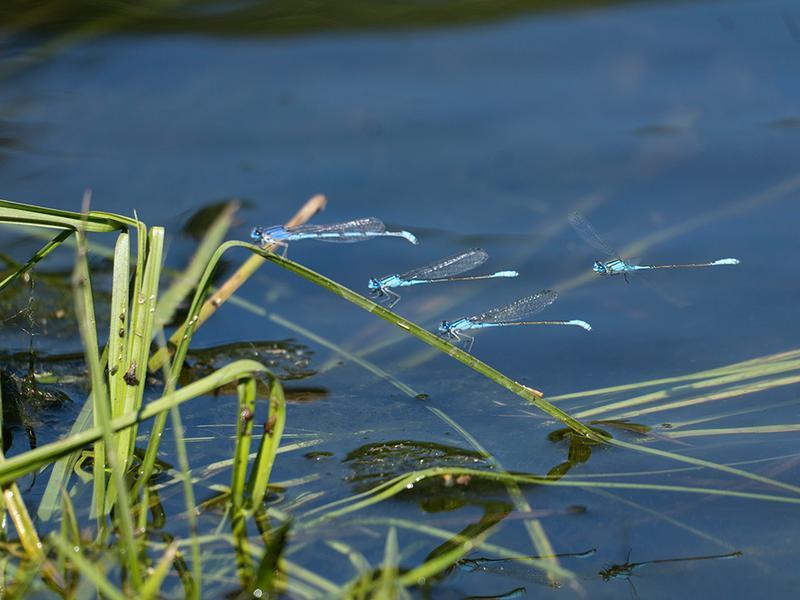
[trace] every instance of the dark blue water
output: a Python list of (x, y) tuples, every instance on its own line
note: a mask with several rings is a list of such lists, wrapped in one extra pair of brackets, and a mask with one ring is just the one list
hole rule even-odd
[[(793, 1), (637, 5), (563, 14), (554, 13), (462, 28), (311, 34), (279, 39), (117, 34), (73, 45), (4, 81), (0, 91), (0, 137), (12, 139), (0, 149), (0, 197), (78, 211), (84, 188), (93, 189), (93, 208), (128, 214), (170, 228), (169, 265), (184, 265), (193, 245), (177, 231), (190, 213), (212, 201), (233, 197), (249, 200), (232, 235), (244, 238), (252, 225), (283, 223), (312, 193), (325, 192), (330, 204), (317, 223), (371, 215), (419, 235), (419, 248), (394, 238), (355, 245), (293, 244), (289, 256), (363, 293), (369, 277), (402, 271), (478, 244), (491, 253), (487, 270), (517, 269), (521, 278), (420, 288), (405, 292), (397, 311), (432, 329), (440, 321), (474, 314), (544, 288), (558, 289), (562, 297), (542, 318), (589, 320), (595, 329), (518, 327), (478, 335), (474, 355), (549, 396), (686, 374), (795, 349), (798, 337), (800, 181), (799, 13)], [(324, 490), (326, 501), (352, 492), (346, 455), (361, 445), (394, 439), (469, 446), (421, 403), (361, 367), (269, 319), (275, 313), (356, 354), (387, 341), (363, 357), (418, 392), (468, 430), (508, 469), (543, 474), (566, 459), (567, 447), (546, 439), (555, 427), (515, 396), (343, 301), (285, 272), (266, 266), (239, 294), (262, 312), (227, 305), (194, 339), (199, 347), (244, 340), (297, 338), (314, 352), (310, 367), (322, 372), (301, 382), (326, 393), (290, 407), (287, 432), (322, 441), (312, 449), (334, 452), (322, 462), (304, 459), (300, 450), (281, 455), (274, 476), (281, 481), (316, 473), (320, 479), (289, 489), (282, 502), (290, 503), (306, 492)], [(599, 549), (592, 558), (564, 561), (594, 598), (631, 595), (626, 580), (601, 581), (596, 572), (609, 564), (663, 558), (745, 552), (738, 560), (646, 565), (632, 580), (641, 597), (776, 595), (796, 589), (797, 508), (772, 502), (653, 492), (613, 492), (636, 505), (578, 488), (538, 488), (525, 492), (532, 506), (557, 510), (581, 504), (587, 513), (545, 517), (544, 526), (561, 553)], [(646, 425), (697, 420), (696, 428), (795, 423), (797, 386), (789, 383), (726, 399), (635, 418)], [(719, 462), (769, 459), (743, 468), (797, 484), (796, 433), (686, 438), (685, 444), (643, 441), (668, 450)], [(596, 253), (570, 230), (565, 216), (578, 208), (620, 249), (631, 249), (646, 263), (694, 262), (732, 256), (742, 260), (739, 267), (655, 273), (658, 292), (642, 282), (589, 277)], [(570, 475), (613, 474), (676, 468), (681, 464), (603, 448)], [(520, 585), (537, 594), (543, 583), (495, 574), (456, 573), (441, 583), (440, 593), (498, 594)], [(474, 507), (441, 514), (424, 513), (417, 503), (400, 501), (373, 508), (368, 514), (421, 520), (456, 532), (480, 512)], [(711, 471), (641, 477), (650, 482), (770, 492), (778, 491)], [(292, 559), (341, 583), (331, 552), (301, 547)], [(522, 553), (533, 553), (520, 520), (509, 520), (491, 540)], [(433, 547), (429, 538), (400, 530), (411, 567)], [(217, 400), (186, 416), (190, 427), (226, 419)], [(376, 538), (349, 538), (376, 565), (382, 559), (384, 530)], [(10, 254), (20, 257), (35, 244), (16, 233), (0, 232)], [(76, 338), (54, 342), (53, 349), (78, 349)], [(637, 391), (603, 396), (604, 403), (631, 398)], [(23, 350), (28, 336), (5, 330)], [(702, 420), (737, 411), (746, 413), (702, 424)], [(70, 265), (68, 251), (49, 264)], [(42, 352), (50, 348), (44, 336), (34, 342)], [(204, 457), (199, 467), (226, 455)]]

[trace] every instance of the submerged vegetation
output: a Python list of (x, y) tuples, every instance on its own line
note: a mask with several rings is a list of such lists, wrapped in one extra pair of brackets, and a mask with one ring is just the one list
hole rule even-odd
[[(692, 435), (763, 435), (800, 429), (795, 423), (747, 428), (707, 428), (709, 419), (674, 421), (654, 427), (638, 423), (641, 417), (703, 402), (731, 399), (800, 381), (800, 349), (695, 374), (547, 398), (430, 332), (336, 282), (266, 248), (236, 240), (223, 242), (236, 207), (225, 207), (208, 228), (189, 266), (167, 285), (163, 261), (165, 231), (124, 216), (89, 210), (77, 213), (1, 201), (0, 221), (48, 233), (47, 242), (24, 262), (6, 259), (0, 291), (6, 325), (32, 317), (23, 290), (38, 277), (38, 263), (63, 244), (74, 244), (74, 267), (67, 290), (74, 306), (74, 320), (65, 312), (56, 320), (73, 326), (82, 341), (84, 354), (37, 356), (22, 351), (5, 356), (2, 384), (4, 451), (14, 430), (25, 431), (30, 448), (0, 461), (3, 507), (11, 526), (4, 531), (2, 559), (3, 590), (12, 596), (46, 589), (58, 596), (154, 597), (179, 593), (194, 599), (213, 591), (257, 596), (279, 592), (295, 597), (396, 597), (445, 582), (454, 570), (483, 573), (508, 560), (536, 585), (581, 587), (577, 558), (591, 557), (595, 550), (558, 551), (542, 520), (554, 513), (531, 506), (528, 491), (538, 487), (579, 488), (603, 495), (623, 490), (738, 498), (751, 502), (800, 503), (800, 487), (747, 469), (662, 449), (654, 442), (667, 441), (671, 447)], [(281, 503), (281, 495), (299, 481), (274, 482), (270, 477), (280, 454), (297, 450), (323, 465), (330, 453), (311, 450), (315, 439), (287, 433), (287, 382), (305, 377), (310, 350), (294, 342), (244, 342), (202, 351), (190, 348), (194, 332), (265, 263), (284, 269), (388, 322), (522, 398), (554, 425), (549, 441), (566, 448), (567, 458), (544, 474), (508, 471), (494, 454), (438, 407), (427, 409), (462, 441), (449, 445), (402, 439), (360, 445), (344, 457), (353, 494), (322, 503), (312, 493)], [(236, 395), (237, 402), (224, 421), (233, 433), (230, 453), (209, 466), (194, 465), (185, 436), (186, 407), (212, 394)], [(660, 459), (673, 470), (700, 470), (726, 478), (699, 487), (673, 483), (654, 472), (645, 483), (638, 472), (588, 476), (572, 471), (600, 449), (635, 452)], [(429, 515), (467, 506), (480, 514), (458, 531), (368, 512), (367, 508), (393, 500), (414, 500)], [(42, 410), (70, 403), (62, 387), (87, 397), (67, 435), (40, 445), (34, 436)], [(337, 582), (291, 559), (294, 553), (313, 548), (318, 556), (338, 556), (348, 565)], [(599, 573), (605, 579), (627, 577), (636, 566), (740, 556), (738, 548), (701, 556), (664, 557), (609, 567)], [(519, 523), (532, 548), (528, 556), (490, 541), (505, 521)], [(362, 529), (381, 530), (382, 561), (372, 563), (346, 536)], [(177, 536), (164, 529), (163, 498), (182, 496), (184, 532)], [(214, 273), (224, 255), (239, 248), (251, 255), (227, 281), (215, 288)], [(91, 268), (89, 236), (115, 236), (106, 270)], [(325, 205), (324, 197), (313, 197), (288, 224), (305, 223)], [(433, 543), (421, 553), (400, 544), (408, 531)], [(26, 487), (34, 477), (46, 482), (37, 506), (28, 496)], [(585, 509), (575, 504), (558, 514), (581, 515)], [(324, 394), (324, 389), (298, 389), (295, 393)], [(96, 284), (105, 276), (107, 291)]]

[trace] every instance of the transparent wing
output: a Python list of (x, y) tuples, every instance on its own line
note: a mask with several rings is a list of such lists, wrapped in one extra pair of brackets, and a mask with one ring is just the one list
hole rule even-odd
[(479, 248), (473, 248), (473, 249), (441, 259), (425, 266), (414, 269), (400, 275), (400, 278), (405, 280), (418, 279), (436, 280), (449, 278), (473, 269), (482, 264), (488, 259), (488, 254), (483, 250)]
[(604, 253), (611, 258), (620, 258), (619, 254), (604, 240), (600, 236), (588, 221), (578, 212), (572, 212), (568, 217), (569, 222), (582, 239), (596, 249)]
[(516, 321), (525, 319), (529, 316), (539, 312), (554, 302), (558, 297), (557, 292), (550, 290), (544, 290), (532, 295), (525, 297), (507, 305), (490, 310), (480, 315), (472, 317), (468, 320), (475, 322), (494, 323)]
[(338, 241), (345, 241), (346, 234), (381, 234), (385, 232), (385, 225), (381, 220), (373, 217), (369, 217), (340, 223), (330, 224), (323, 224), (313, 225), (309, 224), (292, 227), (287, 227), (286, 231), (291, 234), (341, 234), (343, 238), (329, 238)]

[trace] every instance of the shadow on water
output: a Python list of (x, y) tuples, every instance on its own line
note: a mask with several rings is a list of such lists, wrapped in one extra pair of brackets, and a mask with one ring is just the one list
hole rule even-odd
[[(561, 428), (548, 434), (547, 439), (552, 442), (568, 442), (568, 455), (566, 460), (553, 468), (547, 473), (547, 477), (554, 479), (559, 479), (567, 474), (573, 467), (587, 462), (592, 456), (593, 448), (606, 448), (603, 444), (580, 435), (568, 428)], [(613, 437), (607, 430), (597, 426), (599, 425), (615, 428), (625, 432), (641, 435), (647, 435), (652, 429), (648, 426), (629, 422), (625, 420), (595, 420), (587, 423), (593, 431), (603, 438), (609, 439)]]
[[(491, 575), (513, 579), (521, 583), (532, 584), (542, 587), (552, 587), (545, 576), (523, 561), (531, 559), (541, 559), (541, 556), (519, 556), (517, 557), (476, 557), (460, 559), (457, 563), (457, 567), (461, 574), (468, 578), (475, 575)], [(615, 580), (628, 581), (631, 585), (631, 593), (638, 598), (638, 594), (631, 579), (635, 571), (647, 565), (668, 565), (682, 563), (697, 563), (743, 557), (743, 552), (735, 551), (727, 554), (714, 554), (686, 557), (664, 558), (638, 562), (630, 562), (630, 553), (624, 563), (615, 564), (599, 569), (596, 573), (581, 575), (581, 579), (586, 580), (599, 579), (604, 582)], [(580, 564), (572, 564), (573, 559), (583, 560), (596, 558), (598, 550), (593, 548), (587, 551), (556, 554), (558, 558), (577, 572), (586, 571), (586, 569), (580, 569)]]

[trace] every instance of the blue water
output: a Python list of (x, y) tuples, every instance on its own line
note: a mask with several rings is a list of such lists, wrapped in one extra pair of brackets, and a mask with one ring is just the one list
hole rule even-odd
[[(520, 278), (408, 288), (396, 310), (429, 328), (550, 287), (562, 295), (542, 319), (586, 319), (595, 329), (517, 327), (478, 334), (473, 353), (506, 374), (551, 396), (690, 373), (794, 349), (798, 341), (800, 154), (800, 41), (793, 32), (800, 15), (793, 1), (664, 3), (534, 15), (468, 27), (310, 34), (281, 38), (228, 38), (194, 35), (112, 35), (77, 43), (7, 79), (0, 89), (0, 136), (16, 140), (0, 148), (0, 197), (78, 211), (84, 188), (93, 190), (93, 207), (169, 226), (168, 264), (183, 266), (194, 246), (177, 231), (189, 214), (211, 201), (233, 197), (249, 200), (231, 236), (246, 238), (253, 224), (281, 224), (310, 196), (322, 191), (330, 202), (319, 223), (373, 215), (420, 238), (418, 248), (395, 238), (350, 245), (292, 243), (289, 256), (364, 294), (368, 278), (404, 271), (479, 244), (491, 254), (485, 270), (516, 269)], [(318, 473), (321, 479), (288, 491), (285, 503), (307, 491), (326, 490), (326, 501), (351, 492), (345, 455), (363, 444), (402, 439), (469, 446), (421, 403), (343, 357), (272, 322), (269, 313), (290, 320), (354, 353), (396, 337), (397, 342), (364, 356), (466, 427), (509, 470), (544, 473), (565, 459), (566, 447), (546, 440), (555, 426), (517, 397), (332, 295), (277, 268), (266, 267), (239, 292), (264, 314), (228, 305), (194, 338), (199, 348), (240, 340), (296, 338), (314, 351), (310, 368), (324, 371), (301, 382), (328, 391), (324, 398), (290, 406), (287, 432), (318, 437), (334, 457), (310, 462), (300, 450), (281, 455), (276, 466), (277, 481)], [(744, 551), (737, 560), (645, 566), (633, 580), (640, 597), (780, 595), (795, 591), (796, 507), (764, 502), (646, 492), (617, 492), (639, 508), (579, 488), (546, 488), (525, 492), (534, 507), (587, 506), (587, 514), (550, 517), (542, 522), (560, 552), (599, 548), (594, 558), (566, 562), (593, 598), (631, 595), (627, 581), (601, 582), (596, 572), (609, 564), (663, 558)], [(565, 216), (579, 210), (619, 249), (675, 228), (684, 228), (639, 249), (644, 265), (738, 258), (741, 266), (651, 274), (660, 291), (637, 281), (588, 277), (596, 253), (570, 230)], [(796, 384), (718, 402), (637, 419), (651, 426), (783, 402), (784, 406), (713, 422), (707, 426), (745, 426), (796, 422)], [(666, 443), (658, 447), (722, 463), (794, 455), (796, 433), (759, 436), (688, 438), (689, 447)], [(680, 464), (604, 448), (570, 473), (613, 473), (676, 468)], [(487, 595), (525, 585), (532, 594), (545, 587), (496, 575), (458, 573), (443, 581), (440, 588)], [(457, 519), (446, 527), (456, 532), (479, 512), (424, 514), (415, 503), (397, 501), (368, 512), (418, 520)], [(757, 491), (753, 483), (700, 471), (680, 476), (653, 476), (647, 481)], [(318, 547), (301, 551), (292, 559), (339, 582), (331, 555)], [(520, 520), (511, 520), (491, 539), (521, 553), (533, 553)], [(744, 467), (794, 484), (800, 475), (795, 458)], [(190, 427), (225, 418), (213, 398), (186, 417)], [(350, 539), (376, 565), (381, 560), (385, 530), (374, 539)], [(0, 230), (0, 239), (18, 259), (36, 243)], [(27, 349), (28, 336), (5, 330), (18, 349)], [(407, 560), (411, 567), (431, 549), (430, 540)], [(425, 538), (401, 530), (401, 547)], [(53, 349), (78, 349), (75, 339), (53, 342)], [(70, 265), (66, 252), (54, 256), (51, 265)], [(50, 348), (44, 336), (33, 341), (41, 352)]]

